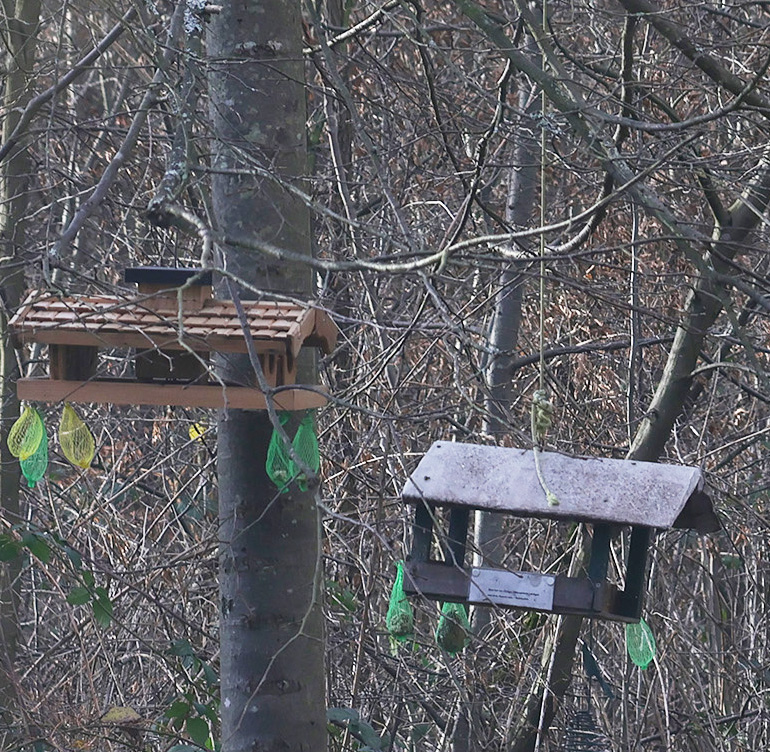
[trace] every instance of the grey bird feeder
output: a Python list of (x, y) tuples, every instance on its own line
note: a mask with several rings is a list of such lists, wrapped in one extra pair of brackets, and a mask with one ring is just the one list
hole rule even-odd
[[(700, 468), (624, 460), (568, 457), (554, 452), (540, 452), (540, 466), (547, 485), (561, 503), (549, 507), (537, 476), (533, 451), (439, 441), (434, 443), (405, 484), (401, 497), (415, 506), (411, 552), (406, 565), (405, 592), (439, 600), (576, 615), (626, 622), (639, 621), (647, 576), (647, 555), (654, 530), (674, 527), (707, 533), (720, 528)], [(592, 544), (585, 577), (464, 566), (470, 510), (482, 510), (515, 516), (587, 523), (592, 529)], [(612, 529), (630, 525), (631, 531), (623, 590), (607, 581)], [(448, 530), (443, 534), (437, 527), (437, 508), (449, 509)], [(443, 556), (439, 561), (432, 558), (434, 532)]]

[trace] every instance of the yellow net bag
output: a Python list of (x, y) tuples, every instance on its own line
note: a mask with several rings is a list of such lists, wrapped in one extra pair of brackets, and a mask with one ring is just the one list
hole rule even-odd
[(27, 405), (10, 430), (7, 440), (8, 449), (12, 455), (22, 460), (29, 459), (37, 450), (42, 440), (45, 430), (41, 417), (35, 408)]
[(90, 430), (77, 414), (71, 405), (65, 403), (59, 427), (59, 442), (62, 452), (69, 461), (76, 466), (86, 469), (90, 466), (95, 454), (95, 440)]

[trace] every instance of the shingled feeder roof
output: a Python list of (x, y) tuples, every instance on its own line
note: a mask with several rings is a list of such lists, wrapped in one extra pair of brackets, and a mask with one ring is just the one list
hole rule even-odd
[[(150, 309), (139, 300), (107, 295), (58, 297), (37, 292), (29, 295), (10, 321), (11, 332), (17, 344), (33, 342), (55, 344), (109, 347), (161, 348), (165, 350), (184, 349), (183, 344), (195, 351), (246, 352), (246, 342), (234, 303), (212, 299), (205, 301), (199, 311), (182, 311), (181, 319), (173, 298), (165, 307)], [(336, 342), (337, 328), (326, 313), (315, 308), (289, 301), (261, 300), (242, 302), (258, 353), (283, 349), (295, 357), (304, 344), (319, 346), (328, 354)]]

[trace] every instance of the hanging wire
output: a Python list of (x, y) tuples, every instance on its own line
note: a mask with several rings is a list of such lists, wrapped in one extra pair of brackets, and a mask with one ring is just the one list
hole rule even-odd
[[(544, 330), (545, 318), (545, 254), (546, 250), (545, 233), (541, 231), (539, 235), (539, 256), (540, 260), (539, 271), (539, 391), (545, 391), (545, 362), (544, 358), (545, 344)], [(545, 88), (541, 86), (541, 108), (540, 117), (541, 121), (540, 136), (541, 161), (540, 172), (540, 228), (545, 227), (546, 219), (546, 172), (548, 159), (546, 137), (546, 121), (547, 101)], [(545, 37), (548, 24), (547, 17), (547, 0), (543, 0), (542, 30)], [(544, 74), (547, 69), (547, 62), (545, 56), (541, 52), (541, 64)]]
[(637, 246), (639, 230), (639, 222), (638, 207), (632, 201), (631, 206), (632, 221), (631, 226), (631, 252), (629, 282), (629, 302), (630, 310), (629, 315), (630, 343), (628, 365), (627, 405), (628, 441), (631, 446), (636, 428), (636, 404), (638, 375), (641, 364), (641, 350), (639, 345), (640, 333), (639, 294), (639, 263)]
[[(533, 396), (531, 411), (531, 434), (535, 467), (538, 479), (550, 507), (559, 505), (559, 499), (548, 487), (540, 463), (539, 453), (545, 444), (546, 434), (552, 423), (553, 407), (545, 387), (545, 270), (545, 262), (546, 246), (544, 229), (546, 220), (546, 174), (548, 159), (546, 137), (547, 125), (546, 121), (547, 101), (545, 89), (541, 87), (540, 134), (540, 213), (539, 256), (540, 260), (539, 271), (539, 385)], [(543, 0), (542, 19), (542, 33), (545, 38), (548, 25), (547, 15), (548, 11), (547, 0)], [(541, 66), (544, 73), (548, 69), (545, 55), (541, 52)]]

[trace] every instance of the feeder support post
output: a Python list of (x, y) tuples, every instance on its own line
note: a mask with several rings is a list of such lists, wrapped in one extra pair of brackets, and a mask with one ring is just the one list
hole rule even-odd
[(596, 585), (600, 584), (606, 580), (609, 561), (609, 551), (611, 535), (611, 526), (605, 523), (593, 524), (593, 531), (590, 554), (590, 560), (588, 566), (588, 578)]
[(453, 507), (450, 511), (450, 517), (448, 535), (445, 548), (444, 559), (447, 564), (459, 567), (463, 567), (465, 558), (466, 540), (468, 534), (469, 520), (469, 514), (470, 510), (459, 507)]
[(626, 571), (625, 588), (619, 595), (617, 607), (619, 612), (626, 616), (638, 619), (641, 615), (647, 578), (647, 559), (653, 531), (650, 527), (633, 526), (631, 534), (626, 565)]
[(431, 543), (433, 531), (433, 516), (435, 509), (428, 505), (426, 502), (418, 501), (416, 507), (412, 534), (411, 559), (415, 561), (426, 562), (430, 560)]

